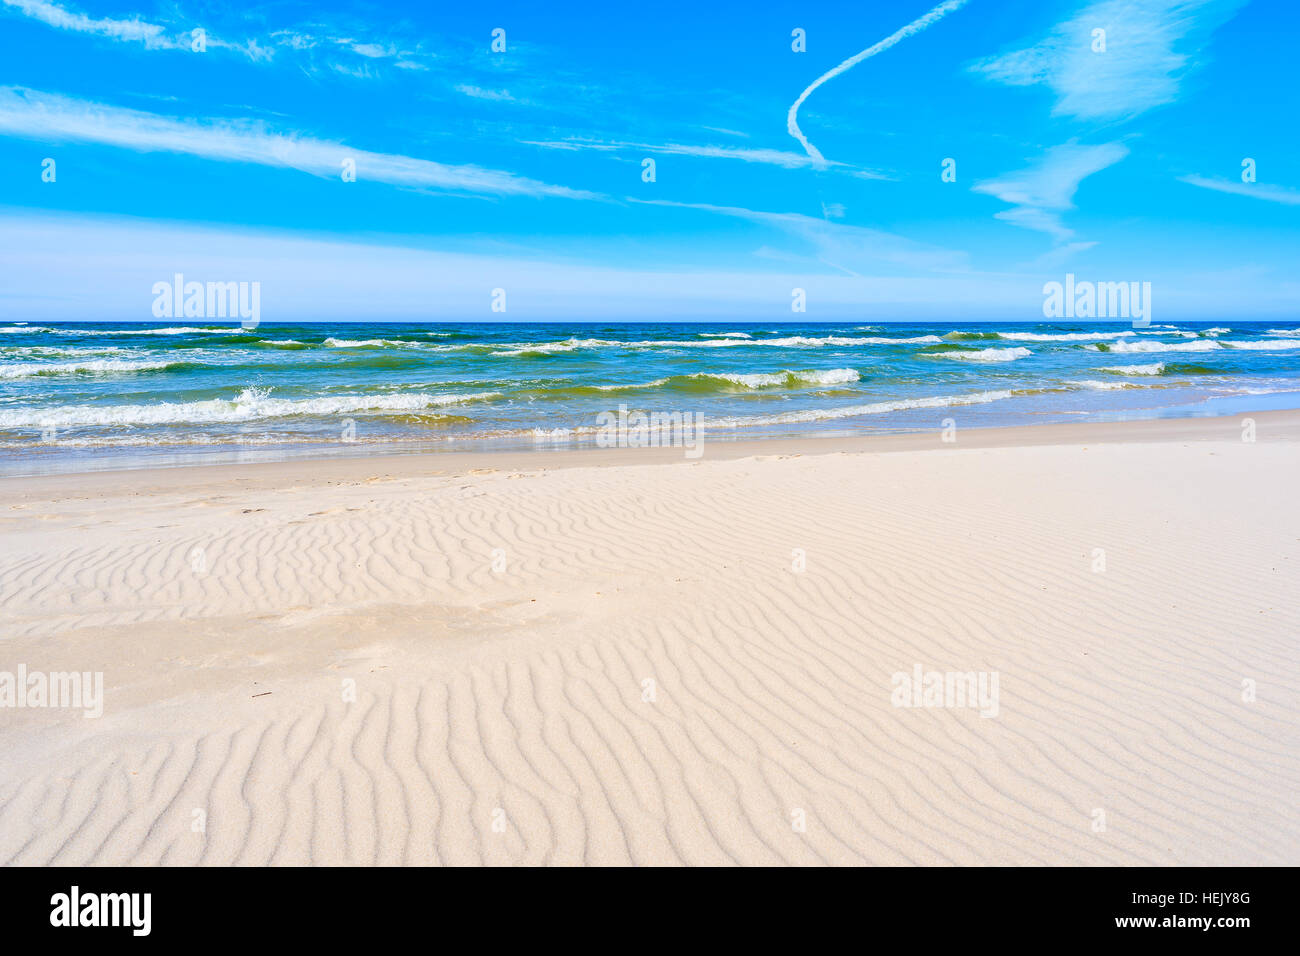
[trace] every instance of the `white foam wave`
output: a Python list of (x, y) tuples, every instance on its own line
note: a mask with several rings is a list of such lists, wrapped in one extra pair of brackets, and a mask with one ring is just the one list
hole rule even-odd
[(74, 336), (124, 336), (163, 335), (170, 336), (190, 334), (239, 334), (250, 332), (236, 324), (232, 326), (214, 327), (187, 327), (100, 329), (78, 329), (35, 327), (14, 327), (0, 328), (0, 332), (10, 332), (23, 333), (38, 332)]
[[(514, 356), (531, 353), (549, 354), (624, 344), (602, 340), (583, 339), (585, 340), (571, 339), (554, 342), (532, 343), (501, 343), (506, 347), (489, 354), (496, 356)], [(464, 346), (452, 346), (453, 349), (481, 347), (482, 343), (472, 343)]]
[(395, 347), (406, 347), (414, 344), (408, 342), (378, 339), (356, 340), (328, 337), (321, 343), (327, 348), (372, 348)]
[(804, 385), (827, 385), (846, 384), (859, 381), (861, 376), (856, 370), (846, 368), (820, 371), (807, 371), (797, 372), (788, 370), (775, 373), (712, 373), (706, 372), (694, 373), (689, 377), (719, 379), (749, 388), (758, 388), (787, 385), (793, 386)]
[(933, 353), (929, 353), (936, 357), (962, 361), (985, 362), (1005, 362), (1015, 360), (1032, 355), (1032, 351), (1024, 346), (1004, 349), (992, 348), (969, 351), (949, 351)]
[(1121, 338), (1135, 335), (1135, 332), (1126, 330), (1117, 332), (1079, 333), (1042, 333), (1020, 332), (998, 332), (998, 336), (1003, 339), (1017, 341), (1047, 342), (1056, 341), (1101, 341)]
[[(798, 371), (785, 370), (777, 373), (738, 373), (704, 372), (692, 373), (686, 377), (696, 379), (714, 379), (727, 381), (748, 388), (760, 388), (776, 386), (828, 385), (849, 384), (861, 380), (861, 375), (857, 370), (845, 368), (828, 370)], [(615, 384), (592, 386), (595, 390), (616, 392), (658, 388), (669, 384), (671, 378), (661, 378), (649, 382), (628, 384)]]
[(853, 369), (844, 368), (820, 371), (810, 371), (789, 373), (798, 382), (814, 385), (830, 385), (847, 384), (860, 381), (861, 377), (860, 373)]
[(1154, 363), (1154, 364), (1102, 367), (1097, 370), (1114, 374), (1145, 376), (1162, 374), (1166, 363)]
[(1198, 340), (1170, 343), (1151, 341), (1135, 341), (1117, 340), (1109, 345), (1109, 350), (1118, 353), (1188, 352), (1201, 352), (1218, 350), (1223, 347), (1215, 340)]
[(129, 373), (164, 369), (176, 363), (165, 361), (131, 361), (104, 359), (100, 360), (60, 363), (25, 363), (0, 366), (0, 379), (9, 379), (70, 374), (104, 374)]
[(940, 337), (932, 335), (900, 338), (888, 337), (863, 337), (855, 339), (838, 339), (834, 341), (826, 340), (828, 344), (841, 345), (850, 343), (873, 344), (939, 344), (943, 341)]
[(649, 382), (630, 384), (616, 384), (592, 386), (595, 390), (602, 391), (625, 391), (654, 388), (663, 386), (668, 382), (668, 378), (661, 378)]
[[(819, 421), (859, 417), (914, 409), (939, 408), (995, 402), (1012, 397), (1014, 393), (1008, 389), (953, 396), (937, 396), (913, 399), (902, 399), (826, 409), (809, 409), (769, 415), (721, 418), (702, 416), (699, 427), (706, 429), (735, 428), (808, 423)], [(581, 426), (565, 432), (576, 434), (589, 434), (601, 430), (596, 426)], [(534, 436), (554, 437), (554, 433), (539, 429), (532, 429)]]
[(1276, 351), (1300, 349), (1300, 342), (1262, 341), (1221, 341), (1223, 345), (1229, 348), (1236, 349), (1266, 351)]
[[(719, 348), (749, 346), (799, 348), (808, 348), (828, 346), (843, 347), (884, 344), (940, 344), (943, 340), (933, 335), (900, 338), (884, 337), (851, 337), (834, 335), (821, 337), (794, 336), (766, 339), (715, 338), (700, 340), (656, 340), (626, 341), (591, 339), (572, 339), (550, 342), (501, 343), (500, 349), (490, 354), (497, 356), (510, 356), (528, 353), (549, 353), (564, 352), (580, 349), (616, 348), (638, 349), (649, 348)], [(442, 347), (443, 350), (460, 350), (484, 347), (484, 343), (467, 343)]]
[(136, 354), (136, 350), (114, 346), (0, 346), (0, 358), (7, 358), (15, 356), (31, 356), (43, 359), (54, 359), (90, 355), (102, 356), (111, 355), (127, 355)]
[(42, 409), (25, 408), (0, 411), (0, 428), (158, 425), (179, 424), (233, 423), (253, 420), (309, 415), (320, 416), (367, 412), (413, 412), (499, 397), (497, 392), (437, 395), (425, 393), (373, 395), (347, 395), (306, 399), (274, 399), (266, 389), (246, 388), (235, 399), (215, 399), (191, 402), (147, 405), (98, 405), (58, 406)]
[(702, 425), (706, 428), (729, 428), (806, 423), (818, 421), (865, 416), (914, 409), (950, 407), (964, 405), (991, 403), (1012, 397), (1013, 392), (1008, 390), (998, 390), (954, 396), (938, 396), (914, 399), (902, 399), (829, 409), (813, 409), (762, 416), (737, 417), (717, 419), (705, 418)]

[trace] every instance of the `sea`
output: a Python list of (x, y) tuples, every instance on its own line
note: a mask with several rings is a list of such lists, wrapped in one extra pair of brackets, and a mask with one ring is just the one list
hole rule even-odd
[(0, 323), (0, 475), (22, 475), (138, 467), (444, 450), (553, 450), (596, 446), (612, 414), (690, 415), (705, 442), (774, 437), (859, 435), (1066, 422), (1233, 414), (1239, 409), (1300, 408), (1300, 321), (1242, 322), (1226, 320), (1135, 328), (1130, 322), (832, 323), (321, 323), (240, 325), (233, 322)]

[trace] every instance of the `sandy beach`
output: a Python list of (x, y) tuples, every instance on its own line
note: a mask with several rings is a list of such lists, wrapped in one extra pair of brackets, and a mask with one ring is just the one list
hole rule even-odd
[[(1300, 412), (1259, 412), (1254, 441), (1243, 441), (1242, 417), (966, 430), (946, 444), (937, 432), (896, 437), (712, 443), (693, 461), (676, 449), (419, 455), (61, 475), (0, 480), (0, 672), (103, 674), (102, 716), (71, 707), (0, 707), (0, 862), (8, 864), (995, 864), (1300, 864), (1300, 507)], [(976, 675), (979, 701), (910, 694), (906, 680), (929, 673)]]

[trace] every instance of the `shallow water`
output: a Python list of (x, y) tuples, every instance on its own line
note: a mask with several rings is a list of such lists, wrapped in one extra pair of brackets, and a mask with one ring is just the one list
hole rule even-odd
[(959, 427), (1204, 414), (1227, 398), (1296, 407), (1287, 394), (1300, 393), (1300, 322), (1204, 322), (1136, 329), (1127, 323), (943, 323), (481, 324), (264, 324), (254, 329), (203, 322), (0, 324), (0, 473), (14, 474), (211, 460), (276, 458), (403, 449), (580, 447), (598, 441), (598, 415), (619, 410), (699, 415), (705, 440), (804, 434), (899, 432), (941, 428), (946, 418)]

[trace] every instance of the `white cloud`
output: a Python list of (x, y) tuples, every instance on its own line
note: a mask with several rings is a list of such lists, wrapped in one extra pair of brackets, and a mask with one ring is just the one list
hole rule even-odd
[(319, 38), (313, 35), (289, 29), (283, 29), (272, 32), (270, 36), (277, 45), (295, 50), (308, 50), (316, 48), (321, 42)]
[(80, 13), (75, 13), (49, 0), (2, 0), (4, 5), (54, 28), (101, 36), (124, 42), (139, 42), (151, 49), (178, 48), (180, 43), (166, 34), (164, 26), (147, 22), (135, 17), (129, 20), (108, 18), (94, 19)]
[(1248, 183), (1230, 180), (1213, 179), (1193, 174), (1179, 177), (1179, 181), (1203, 188), (1226, 193), (1244, 196), (1287, 205), (1300, 205), (1300, 191), (1289, 188), (1256, 183)]
[(775, 213), (721, 205), (660, 200), (643, 200), (629, 197), (628, 201), (640, 204), (697, 210), (739, 218), (775, 228), (804, 242), (810, 247), (816, 260), (851, 275), (885, 266), (920, 270), (963, 271), (967, 266), (966, 253), (926, 245), (889, 232), (831, 221), (798, 213)]
[(370, 66), (364, 63), (355, 65), (336, 62), (329, 63), (329, 68), (336, 73), (356, 79), (374, 79), (377, 74), (371, 70)]
[(744, 139), (749, 139), (751, 134), (744, 132), (722, 127), (709, 126), (705, 125), (700, 128), (708, 131)]
[(260, 123), (213, 120), (198, 122), (116, 107), (15, 87), (0, 87), (0, 134), (42, 140), (91, 142), (144, 152), (167, 152), (192, 155), (219, 161), (252, 163), (270, 167), (290, 168), (329, 178), (340, 176), (343, 159), (354, 159), (359, 180), (473, 195), (555, 197), (593, 200), (595, 194), (529, 179), (509, 172), (468, 165), (451, 165), (418, 158), (353, 149), (341, 143), (270, 131)]
[[(137, 15), (128, 19), (94, 18), (70, 10), (48, 0), (0, 0), (6, 6), (24, 15), (54, 28), (107, 38), (118, 42), (139, 43), (149, 50), (172, 50), (191, 52), (194, 29), (202, 27), (201, 23), (169, 32), (169, 27), (143, 20)], [(229, 49), (255, 61), (271, 60), (273, 50), (254, 39), (239, 42), (227, 41), (206, 30), (205, 43), (209, 49)]]
[(789, 133), (801, 143), (809, 158), (822, 163), (825, 157), (804, 136), (797, 123), (798, 110), (811, 93), (826, 82), (847, 71), (860, 62), (887, 50), (908, 37), (923, 30), (965, 4), (968, 0), (946, 0), (928, 12), (872, 46), (847, 59), (819, 77), (803, 91), (789, 109), (787, 116), (787, 128)]
[(383, 45), (369, 42), (365, 43), (359, 43), (348, 41), (345, 45), (354, 52), (361, 56), (374, 59), (387, 58), (396, 56), (398, 51), (391, 45)]
[(887, 175), (871, 170), (859, 169), (840, 162), (817, 160), (799, 153), (772, 149), (680, 144), (654, 144), (641, 142), (603, 141), (584, 139), (566, 139), (555, 141), (521, 141), (526, 145), (559, 150), (588, 150), (612, 152), (640, 151), (658, 154), (724, 159), (777, 166), (785, 168), (837, 168), (862, 178), (875, 179), (890, 179)]
[(1098, 242), (1092, 241), (1081, 241), (1068, 243), (1054, 247), (1024, 267), (1027, 271), (1056, 270), (1063, 267), (1076, 256), (1096, 246)]
[(973, 191), (993, 196), (1015, 207), (996, 214), (997, 218), (1025, 228), (1047, 233), (1059, 242), (1066, 242), (1075, 234), (1062, 223), (1061, 213), (1074, 208), (1073, 198), (1081, 181), (1088, 176), (1112, 165), (1128, 155), (1129, 149), (1121, 143), (1113, 142), (1095, 146), (1086, 146), (1069, 143), (1050, 148), (1040, 161), (1024, 169), (993, 180), (982, 181), (972, 187)]
[(474, 98), (493, 101), (516, 102), (515, 97), (506, 90), (493, 90), (465, 84), (459, 84), (454, 88), (463, 94)]
[[(206, 27), (202, 21), (168, 26), (147, 21), (135, 14), (129, 18), (95, 18), (73, 11), (50, 0), (0, 0), (3, 5), (23, 15), (57, 29), (104, 37), (119, 42), (140, 43), (145, 49), (191, 52), (194, 29)], [(296, 29), (277, 29), (261, 39), (251, 38), (240, 41), (227, 40), (205, 28), (207, 48), (233, 51), (255, 62), (266, 62), (272, 59), (276, 48), (303, 52), (326, 48), (355, 55), (365, 60), (392, 60), (394, 65), (405, 70), (423, 70), (428, 68), (418, 60), (423, 55), (417, 50), (402, 49), (394, 43), (332, 36), (322, 37)], [(346, 75), (365, 78), (375, 76), (363, 66), (329, 63), (329, 68)]]
[[(1200, 50), (1208, 33), (1235, 13), (1244, 0), (1102, 0), (1081, 10), (1074, 18), (1058, 25), (1047, 37), (1028, 47), (975, 62), (970, 69), (997, 82), (1018, 86), (1045, 84), (1058, 96), (1052, 114), (1087, 119), (1127, 119), (1176, 99), (1182, 77), (1190, 66), (1203, 60)], [(1105, 52), (1094, 52), (1093, 30), (1105, 30)]]

